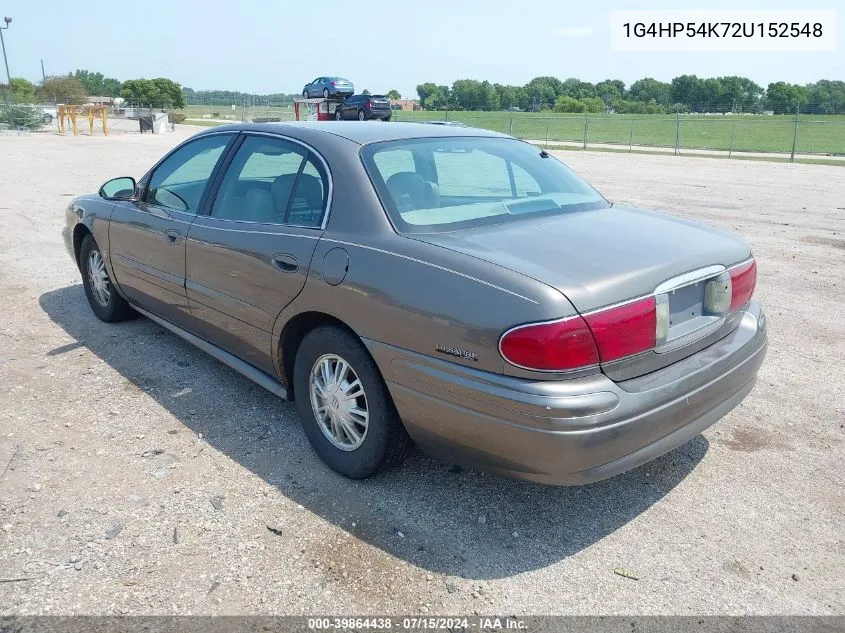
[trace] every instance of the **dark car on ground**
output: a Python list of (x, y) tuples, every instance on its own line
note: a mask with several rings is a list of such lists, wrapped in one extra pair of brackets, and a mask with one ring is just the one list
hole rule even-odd
[(392, 115), (392, 111), (389, 100), (384, 95), (354, 95), (347, 98), (335, 111), (335, 118), (338, 120), (358, 120), (362, 121), (366, 120), (377, 119), (385, 121), (390, 121)]
[(317, 454), (340, 474), (361, 479), (401, 461), (413, 444), (454, 462), (543, 483), (576, 484), (602, 479), (638, 466), (691, 439), (737, 406), (752, 389), (766, 352), (765, 316), (754, 298), (757, 265), (748, 244), (736, 235), (661, 213), (612, 204), (550, 154), (530, 144), (486, 130), (406, 123), (389, 126), (309, 122), (288, 124), (243, 124), (207, 129), (176, 147), (139, 180), (118, 178), (71, 202), (66, 211), (65, 243), (80, 272), (89, 305), (100, 320), (114, 323), (140, 312), (281, 397), (295, 400), (305, 432)]
[(347, 97), (354, 94), (354, 85), (349, 80), (339, 77), (319, 77), (310, 83), (305, 85), (302, 92), (303, 98), (313, 98), (322, 97), (326, 98), (337, 97)]

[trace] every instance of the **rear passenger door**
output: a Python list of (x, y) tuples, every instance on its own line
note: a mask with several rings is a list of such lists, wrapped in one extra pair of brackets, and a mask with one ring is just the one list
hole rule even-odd
[(271, 333), (277, 314), (298, 295), (305, 283), (315, 247), (322, 233), (329, 197), (329, 177), (322, 160), (306, 147), (288, 139), (260, 134), (246, 134), (231, 158), (206, 215), (199, 216), (190, 228), (186, 249), (186, 289), (192, 312), (198, 321), (199, 335), (268, 373), (273, 373)]

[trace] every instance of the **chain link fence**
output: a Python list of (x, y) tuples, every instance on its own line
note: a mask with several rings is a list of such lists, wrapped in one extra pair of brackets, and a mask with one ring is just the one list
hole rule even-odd
[(834, 116), (738, 115), (685, 115), (549, 114), (533, 113), (429, 111), (421, 112), (395, 111), (392, 119), (398, 121), (449, 121), (505, 133), (547, 146), (560, 145), (574, 147), (631, 151), (654, 149), (673, 153), (710, 152), (731, 156), (736, 153), (795, 156), (845, 157), (845, 117)]
[[(179, 111), (175, 111), (170, 103), (147, 103), (138, 101), (122, 100), (116, 104), (108, 100), (97, 100), (93, 102), (79, 103), (80, 99), (58, 98), (54, 101), (31, 104), (14, 104), (0, 101), (0, 130), (14, 133), (33, 132), (56, 132), (74, 134), (71, 118), (67, 113), (65, 121), (59, 122), (62, 104), (72, 105), (76, 110), (77, 134), (104, 134), (99, 108), (104, 105), (107, 109), (107, 133), (158, 133), (172, 131), (175, 123), (184, 121), (186, 117)], [(93, 109), (96, 125), (89, 120), (89, 113)]]
[[(797, 115), (733, 114), (711, 115), (689, 114), (659, 115), (585, 114), (558, 114), (537, 112), (417, 111), (394, 110), (393, 121), (449, 121), (505, 133), (548, 147), (560, 146), (587, 149), (607, 149), (613, 151), (655, 151), (673, 153), (711, 153), (731, 157), (736, 154), (797, 158), (845, 158), (845, 115)], [(144, 132), (144, 121), (160, 119), (163, 112), (170, 126), (181, 123), (208, 125), (243, 121), (258, 122), (293, 121), (295, 117), (292, 98), (276, 98), (243, 97), (229, 100), (190, 100), (184, 108), (175, 111), (170, 103), (142, 103), (129, 100), (109, 106), (109, 130), (116, 132)], [(0, 101), (0, 129), (24, 131), (48, 130), (57, 126), (56, 104), (11, 104)]]
[(295, 117), (292, 98), (264, 98), (257, 96), (244, 97), (228, 99), (206, 99), (191, 97), (186, 99), (186, 105), (182, 112), (190, 123), (205, 122), (209, 123), (233, 121), (270, 122), (293, 121)]

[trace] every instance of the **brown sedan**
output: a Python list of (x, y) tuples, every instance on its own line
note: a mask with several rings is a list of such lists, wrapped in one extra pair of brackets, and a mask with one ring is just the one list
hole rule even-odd
[(689, 440), (735, 407), (751, 391), (766, 350), (765, 317), (753, 295), (757, 268), (748, 245), (737, 236), (663, 214), (611, 204), (553, 157), (528, 143), (488, 131), (445, 126), (342, 122), (225, 126), (204, 131), (175, 148), (138, 181), (119, 177), (69, 204), (64, 235), (94, 313), (106, 323), (142, 313), (282, 397), (296, 400), (306, 434), (320, 458), (341, 474), (361, 479), (400, 462), (413, 444), (462, 464), (546, 483), (583, 483), (608, 477), (637, 466)]

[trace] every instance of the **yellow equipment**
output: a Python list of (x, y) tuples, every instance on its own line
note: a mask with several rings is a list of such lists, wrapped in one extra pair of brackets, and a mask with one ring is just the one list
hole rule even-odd
[(67, 127), (72, 129), (74, 136), (78, 134), (77, 121), (77, 116), (83, 112), (87, 115), (89, 123), (89, 135), (94, 136), (94, 123), (95, 117), (101, 118), (102, 124), (103, 134), (108, 136), (108, 125), (107, 120), (108, 106), (102, 105), (86, 105), (82, 106), (66, 104), (59, 104), (57, 108), (59, 133), (63, 135), (66, 133), (66, 119), (67, 121)]

